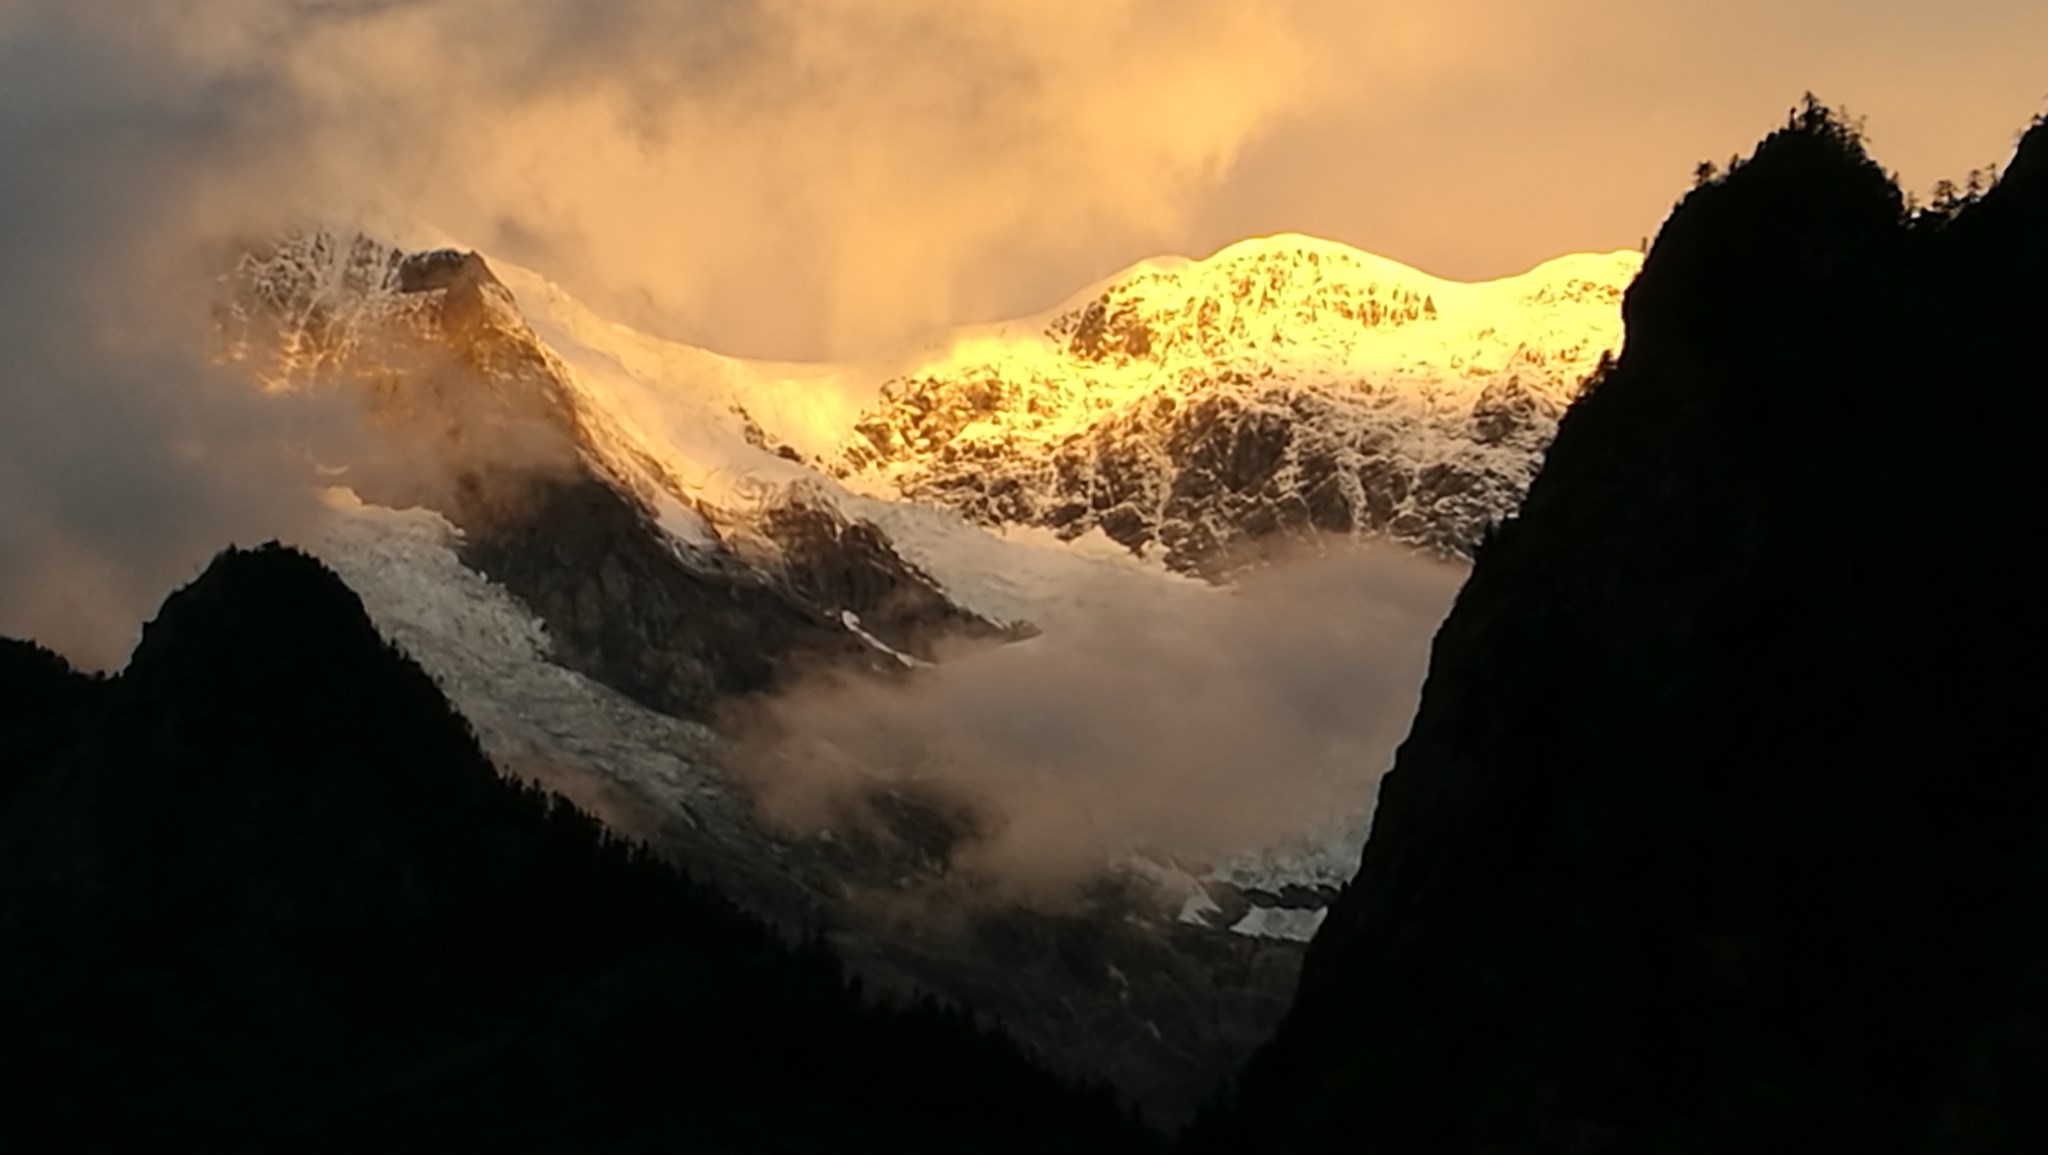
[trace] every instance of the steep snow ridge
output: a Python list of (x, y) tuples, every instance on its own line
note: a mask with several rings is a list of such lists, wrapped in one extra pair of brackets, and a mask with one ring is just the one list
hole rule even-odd
[(720, 765), (720, 739), (708, 728), (648, 708), (549, 659), (546, 627), (506, 590), (465, 566), (456, 553), (462, 533), (437, 514), (423, 509), (396, 510), (362, 503), (350, 490), (334, 488), (326, 493), (327, 514), (300, 544), (334, 569), (360, 598), (380, 633), (423, 667), (475, 730), (486, 752), (502, 770), (559, 792), (627, 836), (662, 845), (697, 876), (721, 886), (764, 916), (785, 920), (816, 901), (780, 859), (786, 850), (763, 828), (750, 799)]
[[(616, 390), (614, 400), (650, 418), (650, 427), (665, 431), (673, 442), (683, 443), (699, 419), (716, 414), (722, 426), (742, 408), (746, 414), (734, 430), (751, 421), (778, 441), (813, 457), (837, 447), (889, 372), (885, 366), (827, 362), (775, 362), (737, 358), (655, 337), (605, 319), (538, 272), (492, 258), (491, 267), (515, 295), (527, 320), (548, 344)], [(758, 436), (749, 444), (758, 450)]]
[(1335, 242), (1287, 234), (1239, 242), (1206, 259), (1164, 258), (1143, 262), (1036, 317), (970, 328), (888, 365), (774, 363), (737, 359), (651, 337), (597, 316), (540, 274), (495, 264), (534, 333), (572, 371), (576, 389), (628, 446), (614, 456), (647, 461), (667, 492), (742, 534), (751, 516), (797, 492), (848, 509), (849, 494), (946, 508), (979, 525), (1047, 528), (1063, 540), (1095, 534), (1182, 572), (1221, 577), (1274, 535), (1377, 534), (1449, 556), (1467, 556), (1480, 534), (1517, 506), (1563, 411), (1584, 380), (1621, 341), (1620, 297), (1641, 262), (1634, 251), (1566, 256), (1514, 277), (1479, 283), (1452, 282)]
[[(838, 404), (848, 371), (838, 365), (779, 365), (746, 361), (662, 340), (600, 318), (552, 282), (520, 266), (494, 262), (492, 268), (513, 293), (524, 318), (542, 342), (568, 365), (577, 386), (595, 407), (609, 413), (636, 447), (658, 455), (691, 497), (736, 514), (760, 508), (793, 487), (815, 487), (816, 473), (768, 449), (749, 416), (754, 410), (776, 415), (780, 440), (814, 426), (831, 431), (816, 434), (817, 440), (834, 440), (852, 420), (857, 407)], [(743, 399), (754, 408), (742, 413)]]
[(1153, 565), (1143, 565), (1097, 535), (1104, 548), (1090, 549), (1031, 529), (976, 526), (947, 509), (856, 492), (804, 462), (766, 447), (769, 437), (800, 450), (804, 428), (814, 429), (814, 444), (840, 445), (860, 408), (846, 399), (875, 394), (879, 370), (828, 364), (804, 365), (740, 360), (661, 340), (601, 319), (557, 286), (530, 270), (494, 262), (492, 268), (512, 291), (525, 321), (561, 362), (572, 385), (590, 409), (608, 414), (610, 426), (636, 456), (656, 458), (694, 508), (706, 508), (724, 531), (741, 532), (763, 510), (798, 492), (879, 526), (904, 557), (935, 577), (956, 604), (999, 623), (1055, 628), (1086, 609), (1074, 600), (1104, 591), (1128, 591), (1131, 599), (1206, 597), (1214, 591)]
[(680, 547), (714, 547), (717, 538), (667, 455), (650, 451), (654, 443), (604, 391), (591, 389), (529, 325), (515, 294), (474, 256), (452, 247), (409, 254), (380, 239), (355, 231), (306, 228), (250, 250), (232, 272), (240, 290), (227, 293), (221, 313), (229, 358), (251, 365), (267, 390), (321, 387), (327, 373), (406, 373), (407, 366), (388, 364), (393, 334), (410, 333), (429, 346), (449, 339), (427, 318), (435, 303), (412, 279), (476, 275), (479, 314), (466, 322), (478, 333), (489, 331), (500, 340), (496, 349), (484, 338), (471, 339), (482, 373), (518, 388), (520, 369), (496, 364), (508, 348), (533, 361), (532, 388), (560, 388), (566, 394), (580, 452), (594, 458), (593, 464), (652, 508)]
[(1203, 261), (1148, 261), (1054, 314), (1037, 330), (1019, 324), (966, 332), (942, 353), (887, 383), (834, 462), (849, 484), (868, 492), (942, 504), (983, 523), (1042, 525), (1070, 537), (1098, 528), (1131, 550), (1160, 556), (1177, 569), (1212, 573), (1229, 568), (1231, 548), (1277, 534), (1375, 533), (1450, 555), (1465, 555), (1486, 525), (1513, 511), (1565, 405), (1621, 336), (1620, 298), (1641, 260), (1633, 251), (1563, 257), (1516, 277), (1475, 284), (1453, 282), (1332, 242), (1284, 234), (1238, 243)]
[[(743, 361), (651, 337), (600, 318), (536, 272), (495, 265), (536, 334), (573, 369), (577, 386), (643, 457), (659, 461), (677, 496), (743, 533), (752, 513), (799, 492), (881, 522), (903, 501), (947, 509), (981, 526), (1049, 529), (1058, 540), (1102, 539), (1179, 571), (1221, 577), (1272, 535), (1375, 534), (1451, 556), (1466, 556), (1484, 529), (1516, 508), (1565, 405), (1621, 335), (1620, 297), (1641, 261), (1634, 251), (1566, 256), (1515, 277), (1473, 284), (1449, 281), (1335, 242), (1290, 234), (1242, 241), (1204, 260), (1161, 258), (1143, 262), (1036, 317), (963, 330), (888, 367)], [(955, 588), (987, 583), (943, 564), (891, 527), (905, 554)]]
[[(859, 404), (841, 399), (874, 392), (882, 370), (831, 364), (790, 364), (746, 361), (655, 338), (602, 319), (541, 274), (493, 259), (488, 267), (505, 289), (486, 294), (488, 323), (516, 333), (573, 401), (581, 446), (652, 507), (663, 530), (682, 548), (717, 549), (721, 533), (745, 534), (759, 513), (800, 494), (880, 525), (907, 558), (937, 575), (965, 608), (1005, 623), (1042, 623), (1070, 612), (1077, 591), (1136, 583), (1148, 590), (1162, 578), (1181, 596), (1203, 596), (1205, 589), (1102, 549), (1076, 549), (1040, 532), (992, 533), (940, 508), (867, 498), (766, 443), (811, 422), (830, 445), (842, 441)], [(269, 296), (287, 322), (258, 352), (245, 330), (261, 322), (231, 296), (227, 303), (229, 352), (249, 362), (269, 388), (300, 388), (359, 352), (362, 339), (418, 306), (397, 284), (402, 253), (380, 239), (345, 230), (307, 229), (258, 248), (242, 261), (236, 275)], [(789, 417), (768, 434), (754, 418), (764, 412)], [(446, 244), (440, 235), (413, 225), (409, 233)]]
[(328, 514), (305, 546), (336, 570), (361, 598), (380, 632), (423, 666), (475, 728), (487, 751), (503, 768), (560, 784), (550, 770), (572, 759), (648, 796), (693, 826), (695, 812), (705, 806), (732, 807), (736, 801), (712, 759), (717, 740), (707, 728), (643, 708), (593, 681), (549, 662), (545, 627), (506, 591), (461, 564), (455, 551), (460, 532), (431, 510), (393, 510), (364, 504), (346, 489), (327, 491)]

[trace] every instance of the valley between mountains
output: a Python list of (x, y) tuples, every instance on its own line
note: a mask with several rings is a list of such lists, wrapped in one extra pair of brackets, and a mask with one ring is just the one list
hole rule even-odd
[[(610, 323), (543, 277), (419, 228), (274, 230), (218, 248), (189, 311), (237, 402), (205, 416), (275, 436), (256, 455), (171, 436), (187, 463), (317, 479), (317, 517), (281, 541), (228, 547), (160, 604), (120, 669), (96, 674), (37, 642), (0, 638), (0, 1142), (10, 1151), (744, 1151), (1338, 1153), (2038, 1152), (2048, 1139), (2048, 783), (2038, 758), (2040, 459), (2048, 282), (2048, 117), (2031, 122), (2007, 166), (1918, 204), (1868, 152), (1860, 123), (1807, 96), (1747, 159), (1701, 167), (1647, 253), (1567, 256), (1505, 280), (1460, 285), (1330, 243), (1286, 234), (1134, 267), (1030, 318), (955, 332), (877, 364), (774, 364), (730, 358)], [(199, 491), (185, 489), (107, 523), (141, 534)], [(105, 508), (112, 454), (87, 458), (83, 511)], [(54, 594), (104, 609), (56, 550)], [(208, 424), (142, 405), (151, 438)], [(57, 376), (96, 423), (94, 377)]]
[(1580, 383), (1621, 345), (1620, 299), (1641, 258), (1632, 252), (1566, 257), (1502, 282), (1455, 284), (1335, 243), (1290, 234), (1243, 242), (1203, 260), (1149, 260), (1033, 318), (961, 331), (881, 365), (759, 363), (668, 342), (606, 321), (538, 274), (429, 238), (313, 228), (250, 244), (222, 273), (216, 315), (224, 354), (270, 391), (325, 391), (359, 400), (368, 430), (361, 453), (325, 463), (328, 515), (308, 547), (359, 594), (379, 630), (434, 676), (502, 770), (560, 793), (792, 934), (822, 936), (879, 988), (935, 992), (995, 1018), (1066, 1073), (1105, 1080), (1164, 1121), (1180, 1119), (1269, 1034), (1291, 997), (1303, 946), (1346, 881), (1369, 826), (1372, 785), (1408, 724), (1433, 634), (1480, 539), (1516, 508)]

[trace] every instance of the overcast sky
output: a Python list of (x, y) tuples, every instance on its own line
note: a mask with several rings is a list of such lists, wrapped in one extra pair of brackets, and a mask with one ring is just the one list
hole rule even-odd
[(0, 0), (0, 29), (17, 61), (66, 60), (47, 83), (96, 96), (98, 125), (167, 119), (207, 144), (208, 179), (343, 215), (367, 204), (541, 269), (635, 323), (736, 352), (795, 358), (879, 351), (947, 324), (1032, 312), (1139, 258), (1169, 251), (1199, 256), (1246, 235), (1296, 230), (1333, 237), (1458, 279), (1507, 275), (1562, 252), (1632, 246), (1656, 228), (1698, 161), (1746, 150), (1807, 90), (1866, 117), (1880, 159), (1917, 189), (2001, 158), (2048, 94), (2048, 5), (2036, 0), (1957, 0), (1937, 6), (1884, 0), (1428, 0), (296, 0)]
[(1201, 193), (1180, 242), (1196, 251), (1245, 233), (1287, 228), (1333, 236), (1448, 276), (1468, 279), (1510, 273), (1561, 251), (1633, 246), (1656, 229), (1699, 161), (1747, 151), (1807, 89), (1866, 118), (1876, 157), (1914, 189), (2007, 157), (2017, 131), (2048, 106), (2048, 5), (2035, 0), (1970, 0), (1934, 5), (1881, 0), (1451, 0), (1422, 6), (1406, 59), (1410, 76), (1387, 83), (1371, 21), (1331, 19), (1326, 51), (1358, 61), (1358, 67), (1287, 123), (1277, 123), (1246, 141), (1226, 179)]
[(1457, 279), (1508, 275), (1561, 252), (1631, 246), (1654, 231), (1699, 161), (1748, 150), (1807, 89), (1866, 118), (1880, 159), (1915, 189), (2000, 159), (2048, 94), (2048, 5), (2035, 0), (1961, 0), (1936, 6), (1880, 0), (1433, 0), (1427, 3), (1314, 0), (754, 0), (738, 4), (526, 2), (526, 21), (485, 21), (480, 4), (448, 1), (400, 10), (298, 49), (302, 60), (351, 59), (339, 83), (399, 94), (383, 112), (447, 123), (396, 125), (395, 139), (433, 139), (438, 159), (466, 158), (421, 187), (386, 186), (466, 239), (528, 258), (644, 324), (740, 352), (797, 357), (869, 350), (939, 325), (1031, 312), (1132, 261), (1164, 251), (1200, 255), (1246, 235), (1296, 230), (1331, 236)]
[(0, 632), (33, 632), (105, 661), (124, 653), (135, 615), (222, 543), (286, 532), (307, 504), (288, 490), (306, 455), (286, 441), (332, 436), (340, 418), (259, 401), (212, 361), (195, 256), (204, 242), (267, 235), (288, 219), (410, 222), (539, 269), (620, 320), (727, 351), (784, 358), (884, 354), (954, 324), (1034, 312), (1135, 260), (1160, 253), (1204, 254), (1245, 235), (1294, 230), (1326, 235), (1456, 278), (1503, 276), (1565, 251), (1627, 247), (1653, 232), (1699, 161), (1749, 149), (1807, 89), (1865, 116), (1878, 157), (1917, 190), (2003, 157), (2048, 93), (2048, 4), (2037, 0), (1728, 0), (1719, 4), (1624, 0), (570, 0), (0, 0), (0, 611)]

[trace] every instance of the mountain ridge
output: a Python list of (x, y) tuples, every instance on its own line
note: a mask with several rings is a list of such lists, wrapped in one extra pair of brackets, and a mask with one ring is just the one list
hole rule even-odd
[(1045, 317), (1036, 334), (1020, 323), (961, 337), (941, 355), (887, 382), (858, 425), (834, 472), (861, 487), (940, 504), (983, 523), (1043, 526), (1066, 538), (1100, 530), (1134, 552), (1157, 552), (1174, 568), (1218, 578), (1268, 539), (1369, 534), (1463, 557), (1486, 526), (1513, 511), (1565, 404), (1620, 337), (1618, 302), (1637, 260), (1626, 252), (1562, 256), (1516, 276), (1471, 285), (1445, 280), (1338, 243), (1285, 234), (1239, 242), (1206, 259), (1143, 262)]
[(1102, 1092), (1062, 1086), (967, 1016), (932, 1005), (873, 1007), (815, 943), (795, 950), (732, 906), (544, 792), (500, 776), (426, 674), (376, 633), (358, 597), (312, 558), (273, 546), (225, 553), (163, 605), (127, 668), (111, 679), (81, 679), (32, 646), (0, 642), (0, 685), (63, 688), (55, 711), (11, 695), (0, 701), (0, 866), (1, 1084), (10, 1142), (23, 1151), (168, 1145), (223, 1150), (442, 1150), (480, 1145), (522, 1150), (644, 1150), (651, 1143), (794, 1151), (850, 1139), (904, 1150), (1041, 1149), (1046, 1142), (1125, 1152), (1149, 1143)]
[[(1071, 1069), (1107, 1076), (1164, 1118), (1178, 1119), (1266, 1033), (1283, 1005), (1303, 942), (1323, 918), (1337, 858), (1355, 848), (1368, 808), (1290, 844), (1216, 862), (1152, 861), (1110, 840), (1100, 868), (1106, 885), (1072, 911), (977, 910), (974, 944), (890, 926), (860, 908), (865, 894), (885, 909), (900, 890), (947, 892), (949, 847), (992, 817), (881, 765), (858, 813), (798, 834), (766, 825), (731, 772), (723, 734), (690, 726), (828, 669), (859, 678), (916, 679), (941, 652), (1089, 625), (1064, 603), (1102, 583), (1166, 612), (1228, 593), (1144, 559), (1111, 565), (1099, 551), (1130, 549), (1105, 531), (1080, 550), (1031, 525), (1013, 541), (844, 473), (778, 439), (778, 415), (853, 420), (851, 367), (749, 363), (659, 341), (607, 323), (535, 275), (451, 246), (408, 252), (370, 236), (313, 229), (249, 248), (230, 277), (221, 321), (227, 348), (272, 389), (343, 387), (363, 395), (388, 451), (333, 467), (335, 519), (313, 545), (377, 605), (377, 622), (432, 668), (507, 769), (541, 781), (654, 844), (779, 926), (822, 927), (873, 983), (947, 990), (1005, 1015), (1020, 1037)], [(1118, 429), (1224, 477), (1212, 493), (1218, 546), (1189, 555), (1186, 569), (1225, 584), (1245, 558), (1236, 546), (1291, 542), (1290, 528), (1354, 535), (1353, 509), (1402, 509), (1456, 542), (1513, 506), (1559, 408), (1620, 325), (1613, 282), (1633, 268), (1628, 253), (1566, 258), (1491, 284), (1461, 286), (1331, 242), (1288, 236), (1245, 241), (1205, 261), (1157, 261), (1021, 331), (972, 337), (1012, 352), (1055, 347), (1080, 396), (1103, 374), (1132, 397), (1173, 378), (1183, 397), (1212, 396), (1204, 425)], [(1363, 469), (1361, 446), (1401, 440), (1480, 456), (1477, 472), (1434, 460)], [(1182, 321), (1185, 339), (1133, 342), (1132, 316)], [(1331, 442), (1304, 485), (1295, 421)], [(1281, 413), (1259, 395), (1284, 387)], [(859, 432), (826, 429), (828, 446)]]
[[(1914, 214), (1851, 126), (1811, 100), (1727, 176), (1704, 182), (1673, 211), (1627, 301), (1629, 347), (1570, 413), (1521, 513), (1489, 541), (1438, 640), (1416, 722), (1388, 777), (1359, 870), (1312, 947), (1294, 1010), (1191, 1149), (1610, 1152), (2035, 1150), (2048, 1132), (2044, 908), (2048, 787), (2035, 768), (2027, 669), (2045, 631), (2031, 570), (2014, 555), (2041, 525), (2028, 448), (2042, 411), (2039, 335), (2020, 320), (2048, 304), (2048, 186), (2028, 164), (1978, 198)], [(1951, 442), (1940, 468), (1977, 498), (1959, 510), (1897, 458), (1899, 445)], [(2048, 151), (2048, 126), (2033, 127), (2020, 158)], [(1901, 539), (1899, 524), (1938, 526), (1934, 542)], [(1950, 381), (1947, 397), (1926, 401), (1928, 380)]]
[[(564, 360), (518, 312), (517, 299), (480, 257), (448, 249), (407, 255), (373, 240), (314, 234), (251, 256), (239, 281), (268, 288), (230, 321), (258, 330), (237, 348), (258, 373), (281, 361), (275, 387), (356, 389), (392, 439), (390, 459), (341, 463), (332, 471), (334, 522), (313, 544), (378, 605), (377, 620), (441, 677), (506, 767), (577, 799), (731, 894), (759, 918), (827, 936), (874, 989), (939, 991), (1004, 1017), (1017, 1037), (1068, 1072), (1096, 1071), (1163, 1118), (1177, 1118), (1269, 1029), (1291, 984), (1300, 945), (1173, 922), (1180, 906), (1116, 885), (1070, 912), (978, 905), (959, 932), (936, 933), (884, 917), (902, 890), (942, 885), (958, 807), (881, 766), (859, 812), (827, 828), (791, 832), (768, 824), (730, 767), (730, 739), (700, 723), (806, 675), (896, 680), (918, 676), (937, 652), (1024, 636), (1026, 620), (998, 621), (956, 605), (947, 584), (898, 547), (895, 526), (829, 480), (747, 442), (739, 415), (691, 403), (677, 423), (792, 479), (747, 501), (719, 505), (689, 483), (703, 461), (681, 461), (659, 437), (669, 429), (613, 403), (601, 362)], [(1010, 548), (958, 522), (934, 527), (943, 537), (972, 539), (976, 571), (1007, 580), (988, 552)], [(1147, 982), (1145, 998), (1120, 997), (1112, 972)], [(1078, 557), (1058, 559), (1065, 574), (1105, 567)], [(260, 339), (277, 318), (285, 339)]]

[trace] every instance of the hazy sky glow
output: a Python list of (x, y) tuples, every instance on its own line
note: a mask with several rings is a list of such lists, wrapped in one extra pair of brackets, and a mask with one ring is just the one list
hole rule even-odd
[(2048, 6), (2031, 0), (1965, 0), (1936, 9), (1884, 0), (1725, 0), (1711, 4), (1621, 0), (1434, 0), (1430, 3), (1203, 0), (748, 0), (744, 3), (528, 2), (525, 22), (487, 19), (467, 0), (404, 5), (300, 43), (298, 77), (326, 77), (328, 108), (363, 105), (368, 78), (402, 143), (432, 142), (431, 180), (394, 179), (383, 189), (474, 242), (526, 257), (652, 327), (733, 350), (784, 357), (865, 351), (948, 322), (1031, 312), (1132, 261), (1159, 252), (1205, 253), (1248, 234), (1293, 230), (1331, 236), (1456, 278), (1503, 276), (1565, 251), (1621, 248), (1653, 233), (1698, 161), (1747, 150), (1807, 88), (1866, 117), (1881, 158), (1916, 188), (2006, 156), (2016, 130), (2048, 99)]
[(68, 58), (105, 71), (59, 79), (66, 89), (98, 83), (97, 122), (207, 119), (213, 183), (334, 215), (368, 204), (547, 272), (627, 321), (730, 351), (796, 358), (881, 351), (942, 326), (1034, 311), (1135, 260), (1166, 251), (1200, 255), (1246, 235), (1295, 230), (1330, 236), (1458, 279), (1507, 275), (1563, 252), (1632, 246), (1656, 228), (1699, 160), (1747, 150), (1807, 88), (1866, 117), (1880, 157), (1917, 189), (2005, 156), (2017, 131), (2048, 99), (2048, 5), (2034, 0), (1959, 0), (1936, 9), (1886, 0), (1431, 0), (1430, 4), (1332, 0), (443, 0), (0, 0), (0, 31), (21, 59)]
[(304, 465), (271, 435), (333, 435), (333, 415), (262, 409), (206, 357), (205, 293), (193, 291), (201, 242), (264, 236), (292, 218), (413, 222), (544, 272), (619, 320), (728, 351), (785, 358), (885, 354), (952, 324), (1034, 312), (1138, 259), (1160, 253), (1203, 254), (1251, 233), (1317, 232), (1459, 279), (1509, 274), (1566, 251), (1616, 249), (1653, 233), (1699, 161), (1747, 150), (1807, 88), (1866, 117), (1878, 157), (1917, 189), (2003, 157), (2048, 94), (2048, 5), (2038, 0), (1957, 0), (1937, 8), (1888, 0), (1549, 0), (560, 0), (0, 0), (0, 344), (0, 632), (49, 618), (120, 620), (227, 541), (283, 531), (302, 504), (279, 488)]
[(1201, 195), (1182, 242), (1195, 250), (1244, 233), (1288, 228), (1335, 237), (1449, 276), (1466, 279), (1510, 273), (1563, 251), (1632, 246), (1656, 229), (1699, 161), (1746, 153), (1807, 89), (1867, 119), (1874, 152), (1913, 189), (2007, 158), (2017, 133), (2048, 101), (2048, 5), (2031, 0), (1968, 0), (1934, 7), (1883, 0), (1536, 0), (1447, 0), (1422, 6), (1404, 46), (1380, 44), (1370, 17), (1331, 18), (1325, 51), (1360, 63), (1301, 115), (1247, 142), (1226, 180)]

